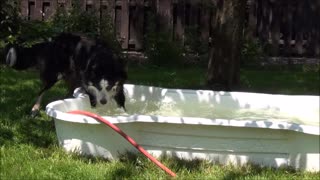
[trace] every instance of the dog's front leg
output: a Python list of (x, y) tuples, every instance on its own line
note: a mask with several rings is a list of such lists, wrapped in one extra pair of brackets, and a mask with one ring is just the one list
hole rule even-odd
[(39, 112), (41, 105), (42, 98), (46, 90), (47, 90), (52, 87), (55, 83), (57, 81), (51, 81), (53, 82), (45, 83), (44, 89), (43, 87), (38, 94), (38, 96), (36, 102), (33, 106), (31, 112), (31, 117), (36, 117), (39, 113)]
[(34, 117), (38, 115), (39, 113), (40, 108), (43, 95), (44, 95), (44, 92), (42, 92), (37, 98), (36, 102), (32, 108), (31, 112), (31, 116)]

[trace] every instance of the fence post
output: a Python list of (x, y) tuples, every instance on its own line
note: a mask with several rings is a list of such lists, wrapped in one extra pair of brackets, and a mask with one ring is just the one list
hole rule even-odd
[(157, 8), (158, 18), (160, 31), (164, 31), (167, 32), (172, 33), (173, 25), (172, 13), (171, 9), (172, 11), (171, 1), (173, 0), (158, 0), (157, 3)]
[(185, 17), (184, 10), (185, 3), (184, 5), (184, 0), (175, 0), (173, 6), (174, 11), (173, 24), (173, 35), (175, 40), (181, 41), (183, 40), (184, 32), (184, 21)]
[(143, 32), (144, 12), (144, 0), (136, 0), (135, 3), (130, 3), (129, 14), (129, 30), (130, 28), (129, 35), (129, 41), (128, 48), (132, 50), (140, 50), (142, 49), (143, 39)]
[(28, 13), (29, 9), (28, 5), (29, 7), (29, 1), (21, 1), (20, 4), (21, 14), (23, 17), (27, 17), (28, 19), (29, 14)]
[(121, 7), (121, 18), (120, 23), (121, 25), (120, 29), (121, 29), (120, 33), (120, 37), (121, 45), (123, 49), (128, 49), (129, 33), (129, 5), (128, 0), (122, 0)]
[(285, 7), (283, 12), (287, 13), (283, 15), (284, 17), (284, 33), (283, 31), (284, 47), (285, 51), (284, 54), (285, 56), (290, 57), (292, 54), (291, 42), (292, 34), (292, 11), (293, 9), (292, 4), (287, 2), (288, 3), (284, 4)]
[(201, 4), (199, 11), (200, 11), (200, 20), (199, 24), (200, 28), (201, 40), (209, 42), (210, 30), (210, 17), (212, 14), (210, 13), (214, 11), (213, 10), (212, 4), (208, 3), (206, 3), (202, 1)]
[(256, 0), (248, 0), (247, 6), (248, 8), (248, 18), (247, 37), (251, 39), (255, 38), (256, 36), (257, 17), (256, 10)]
[(280, 32), (280, 21), (282, 17), (281, 18), (280, 9), (281, 7), (279, 1), (274, 1), (272, 2), (271, 3), (271, 13), (272, 17), (271, 22), (271, 55), (274, 56), (278, 56), (279, 54), (279, 50)]
[(296, 10), (294, 23), (295, 37), (295, 51), (298, 55), (302, 55), (304, 52), (305, 51), (303, 46), (303, 42), (304, 38), (303, 35), (306, 24), (304, 21), (306, 20), (304, 17), (303, 9), (305, 8), (305, 1), (298, 1), (296, 5)]

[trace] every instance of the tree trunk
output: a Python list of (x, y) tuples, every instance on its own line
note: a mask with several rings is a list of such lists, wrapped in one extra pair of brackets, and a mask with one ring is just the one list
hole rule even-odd
[(210, 52), (208, 68), (207, 75), (207, 84), (208, 88), (215, 90), (224, 90), (229, 91), (234, 89), (238, 87), (240, 79), (240, 58), (244, 24), (245, 16), (245, 12), (246, 0), (218, 0), (217, 5), (217, 12), (216, 17), (214, 22), (212, 22), (213, 26), (213, 33), (212, 31), (213, 38), (212, 42), (213, 42)]

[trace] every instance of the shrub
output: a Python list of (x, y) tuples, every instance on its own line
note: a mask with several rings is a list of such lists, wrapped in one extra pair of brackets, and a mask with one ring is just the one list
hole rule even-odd
[(9, 35), (16, 34), (19, 30), (20, 26), (19, 26), (22, 19), (21, 20), (20, 15), (19, 2), (21, 1), (15, 0), (1, 0), (0, 3), (0, 38), (1, 40), (5, 40), (9, 38), (11, 36)]
[(243, 46), (241, 52), (241, 60), (242, 64), (247, 65), (254, 65), (258, 64), (261, 58), (265, 56), (264, 52), (264, 48), (258, 39), (254, 39), (248, 38), (244, 40)]
[(60, 33), (65, 32), (81, 33), (91, 37), (95, 37), (99, 36), (109, 44), (110, 48), (113, 48), (118, 51), (119, 49), (119, 45), (114, 35), (110, 17), (104, 17), (100, 19), (95, 10), (87, 11), (83, 11), (80, 7), (79, 1), (75, 1), (73, 7), (68, 10), (58, 7), (56, 13), (51, 18), (46, 21), (30, 21), (22, 19), (19, 13), (20, 12), (18, 0), (10, 1), (11, 0), (1, 1), (1, 7), (0, 16), (2, 20), (1, 21), (1, 27), (5, 27), (0, 29), (1, 34), (0, 49), (2, 49), (8, 43), (17, 43), (23, 46), (30, 46), (36, 43), (48, 40), (52, 37)]
[(161, 32), (156, 32), (154, 33), (150, 33), (147, 35), (147, 39), (145, 42), (145, 53), (149, 60), (151, 64), (158, 66), (175, 65), (181, 64), (183, 56), (182, 55), (182, 50), (181, 45), (177, 44), (179, 43), (171, 40), (170, 35), (167, 34), (169, 33)]
[(147, 16), (146, 15), (147, 19), (145, 19), (147, 25), (146, 29), (146, 33), (144, 39), (144, 50), (145, 54), (148, 58), (149, 62), (153, 65), (158, 66), (176, 65), (181, 64), (183, 56), (183, 48), (181, 44), (172, 40), (172, 34), (171, 34), (169, 29), (159, 31), (156, 23), (156, 15), (150, 12), (149, 12)]
[(78, 1), (75, 1), (72, 8), (68, 12), (63, 8), (58, 8), (56, 13), (50, 21), (52, 25), (53, 30), (55, 33), (68, 32), (79, 33), (84, 34), (90, 37), (98, 37), (104, 41), (108, 44), (110, 48), (114, 49), (116, 52), (120, 53), (121, 47), (115, 36), (113, 24), (111, 18), (107, 15), (100, 18), (96, 12), (99, 10), (94, 9), (86, 11), (82, 10)]
[(208, 52), (208, 41), (204, 41), (200, 38), (199, 37), (200, 34), (198, 30), (198, 26), (193, 26), (186, 28), (185, 33), (184, 51), (187, 53), (195, 54), (200, 55), (204, 54)]
[(91, 36), (97, 36), (98, 34), (99, 20), (95, 10), (93, 10), (85, 11), (81, 9), (79, 1), (74, 1), (73, 7), (68, 11), (66, 9), (62, 8), (61, 7), (57, 8), (56, 14), (52, 17), (51, 22), (54, 26), (54, 31), (58, 33), (65, 32), (73, 32), (82, 33)]
[(4, 57), (3, 52), (5, 45), (6, 47), (7, 42), (12, 42), (16, 41), (16, 36), (12, 36), (18, 32), (20, 27), (20, 23), (22, 20), (19, 15), (20, 10), (19, 7), (19, 0), (1, 0), (0, 3), (0, 63), (4, 63)]

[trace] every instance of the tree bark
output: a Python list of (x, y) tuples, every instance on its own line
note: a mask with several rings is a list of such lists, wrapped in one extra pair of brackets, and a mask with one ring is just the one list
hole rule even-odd
[(246, 0), (217, 0), (217, 12), (216, 17), (212, 23), (213, 27), (212, 37), (213, 37), (212, 43), (213, 42), (210, 52), (208, 68), (207, 75), (207, 87), (214, 90), (223, 90), (228, 91), (233, 90), (239, 86), (240, 76), (240, 58), (244, 25)]

